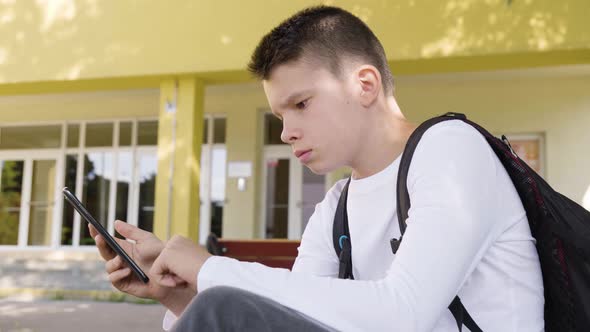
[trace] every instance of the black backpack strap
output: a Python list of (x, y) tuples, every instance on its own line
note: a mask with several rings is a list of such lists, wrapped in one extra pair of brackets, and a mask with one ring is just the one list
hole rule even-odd
[(463, 314), (465, 311), (459, 298), (456, 296), (448, 307), (455, 319), (459, 330), (461, 332), (463, 324), (464, 318)]
[[(406, 222), (411, 204), (407, 187), (407, 178), (412, 157), (419, 142), (423, 135), (429, 128), (438, 123), (445, 121), (458, 119), (466, 122), (466, 115), (458, 113), (446, 113), (444, 115), (430, 119), (421, 124), (410, 136), (403, 152), (398, 173), (397, 184), (397, 207), (398, 221), (401, 235), (399, 239), (391, 239), (391, 245), (394, 255), (399, 248), (405, 231), (407, 226)], [(482, 331), (469, 314), (461, 302), (457, 295), (448, 307), (456, 320), (459, 331), (461, 331), (464, 324), (472, 332), (480, 332)]]
[(465, 325), (472, 332), (482, 332), (482, 331), (470, 315), (463, 305), (458, 296), (456, 296), (448, 307), (456, 321), (459, 331), (462, 331), (462, 326)]
[(351, 241), (348, 225), (347, 210), (346, 206), (347, 204), (347, 195), (350, 182), (350, 178), (349, 178), (341, 193), (334, 218), (333, 227), (333, 242), (336, 253), (339, 259), (339, 278), (344, 279), (355, 279), (352, 272)]
[(445, 121), (459, 119), (466, 119), (465, 115), (457, 113), (447, 113), (444, 115), (430, 119), (421, 124), (409, 137), (402, 155), (398, 172), (397, 185), (397, 207), (398, 221), (401, 235), (399, 239), (392, 239), (391, 242), (393, 253), (396, 253), (406, 228), (406, 221), (410, 207), (411, 206), (406, 182), (412, 158), (418, 144), (423, 135), (429, 128), (438, 123)]

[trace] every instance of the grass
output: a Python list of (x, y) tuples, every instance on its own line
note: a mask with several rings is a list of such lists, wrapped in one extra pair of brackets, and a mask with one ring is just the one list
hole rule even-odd
[(98, 290), (78, 290), (56, 289), (40, 289), (27, 288), (23, 289), (0, 289), (0, 299), (17, 295), (22, 295), (29, 296), (34, 299), (45, 299), (55, 301), (65, 301), (70, 300), (85, 301), (89, 301), (129, 303), (147, 305), (160, 303), (154, 300), (140, 298), (117, 291), (113, 290), (106, 290), (102, 291)]

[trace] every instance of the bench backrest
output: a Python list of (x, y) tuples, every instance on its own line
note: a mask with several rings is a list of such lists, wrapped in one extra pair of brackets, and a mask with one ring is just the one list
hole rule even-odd
[(243, 240), (235, 239), (213, 238), (210, 236), (207, 241), (207, 248), (210, 253), (234, 258), (242, 261), (257, 262), (272, 267), (277, 267), (291, 269), (298, 253), (297, 249), (301, 241), (291, 240)]

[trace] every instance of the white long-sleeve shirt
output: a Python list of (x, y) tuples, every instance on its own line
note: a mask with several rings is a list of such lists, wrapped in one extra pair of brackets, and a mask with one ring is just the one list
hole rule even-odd
[[(304, 232), (296, 261), (292, 270), (271, 268), (255, 263), (240, 262), (226, 257), (212, 257), (205, 262), (198, 276), (198, 291), (221, 285), (237, 287), (275, 300), (337, 330), (348, 331), (457, 331), (456, 322), (447, 307), (457, 293), (478, 325), (485, 331), (540, 331), (544, 329), (543, 312), (544, 302), (542, 278), (537, 254), (522, 204), (505, 170), (485, 140), (476, 130), (460, 121), (447, 121), (436, 125), (425, 133), (414, 154), (407, 181), (411, 204), (406, 232), (397, 254), (392, 255), (389, 240), (400, 236), (396, 208), (396, 183), (400, 157), (378, 174), (350, 182), (347, 206), (352, 248), (353, 273), (356, 280), (337, 280), (339, 262), (333, 247), (332, 236), (333, 220), (339, 197), (346, 180), (338, 181), (317, 206)], [(174, 318), (169, 312), (164, 321), (165, 328), (173, 324)]]

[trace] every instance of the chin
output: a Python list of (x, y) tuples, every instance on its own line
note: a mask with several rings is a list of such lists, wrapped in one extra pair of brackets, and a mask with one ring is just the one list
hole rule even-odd
[(339, 167), (331, 167), (328, 165), (323, 165), (316, 163), (312, 162), (307, 165), (304, 165), (315, 174), (318, 175), (325, 175), (337, 169)]

